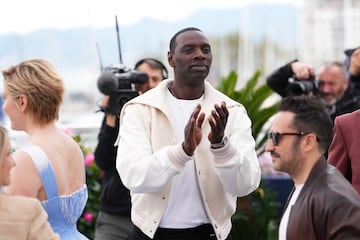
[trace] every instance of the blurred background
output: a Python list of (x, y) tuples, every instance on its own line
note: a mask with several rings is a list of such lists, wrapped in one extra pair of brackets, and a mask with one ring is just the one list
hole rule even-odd
[[(200, 28), (208, 36), (213, 48), (213, 65), (208, 80), (215, 85), (232, 70), (237, 71), (239, 78), (239, 89), (257, 69), (262, 71), (260, 82), (273, 70), (291, 60), (296, 59), (318, 66), (325, 60), (345, 60), (344, 50), (360, 46), (360, 0), (232, 0), (155, 0), (151, 1), (139, 0), (104, 0), (74, 1), (66, 0), (58, 1), (35, 0), (29, 1), (7, 0), (2, 2), (0, 13), (0, 70), (29, 58), (45, 58), (53, 64), (64, 78), (66, 89), (66, 93), (59, 122), (64, 128), (83, 129), (86, 133), (91, 128), (96, 134), (103, 114), (98, 111), (97, 103), (102, 96), (97, 87), (97, 79), (101, 72), (101, 67), (119, 63), (121, 53), (122, 63), (132, 69), (134, 63), (142, 57), (154, 57), (164, 62), (167, 67), (167, 54), (170, 37), (182, 27), (192, 26)], [(118, 33), (115, 24), (115, 16), (118, 21)], [(6, 115), (3, 121), (7, 124)], [(2, 89), (2, 76), (0, 84)]]

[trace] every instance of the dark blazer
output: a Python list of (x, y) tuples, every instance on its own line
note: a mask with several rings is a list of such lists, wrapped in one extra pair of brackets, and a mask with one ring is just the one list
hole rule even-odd
[(335, 118), (333, 130), (333, 139), (328, 152), (328, 162), (338, 168), (348, 181), (351, 182), (356, 191), (360, 194), (360, 130), (359, 126), (360, 122), (360, 110), (357, 110), (351, 113), (344, 114)]
[(326, 240), (347, 239), (359, 239), (360, 235), (360, 197), (350, 184), (335, 167), (328, 164), (324, 158), (317, 162), (313, 168), (300, 193), (298, 198), (292, 208), (289, 217), (287, 229), (287, 239)]

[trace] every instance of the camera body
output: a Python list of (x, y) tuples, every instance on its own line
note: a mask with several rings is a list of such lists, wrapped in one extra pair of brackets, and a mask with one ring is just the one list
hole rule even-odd
[(308, 95), (311, 91), (313, 95), (318, 95), (319, 91), (319, 86), (318, 81), (314, 78), (316, 77), (311, 77), (307, 79), (303, 80), (299, 80), (295, 75), (291, 78), (289, 78), (289, 83), (286, 89), (286, 94), (287, 96), (291, 96)]
[(106, 67), (99, 77), (97, 82), (97, 86), (100, 92), (104, 94), (109, 96), (109, 102), (107, 107), (106, 112), (119, 116), (121, 110), (124, 104), (134, 97), (138, 96), (138, 92), (133, 86), (134, 83), (143, 84), (149, 79), (146, 73), (141, 71), (133, 70), (121, 64), (117, 64), (115, 65), (111, 65), (108, 67)]

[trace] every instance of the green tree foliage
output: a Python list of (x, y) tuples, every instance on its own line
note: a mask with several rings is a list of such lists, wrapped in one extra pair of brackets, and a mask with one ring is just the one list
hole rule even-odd
[(93, 150), (85, 145), (82, 140), (80, 135), (74, 135), (73, 138), (79, 145), (81, 149), (84, 156), (85, 161), (86, 181), (87, 186), (88, 190), (88, 200), (82, 215), (77, 224), (78, 230), (92, 240), (94, 237), (94, 233), (97, 215), (98, 215), (100, 208), (101, 187), (102, 181), (102, 175), (101, 171), (97, 166), (94, 161), (94, 157)]
[(235, 71), (231, 71), (227, 77), (222, 79), (217, 88), (220, 91), (234, 100), (244, 105), (252, 122), (252, 134), (256, 141), (256, 150), (260, 149), (266, 141), (266, 135), (262, 134), (265, 131), (264, 126), (270, 118), (276, 113), (278, 106), (278, 102), (274, 103), (270, 106), (264, 107), (264, 103), (273, 92), (274, 91), (265, 84), (258, 85), (258, 81), (262, 71), (258, 70), (253, 75), (247, 82), (245, 86), (241, 90), (236, 90), (238, 76)]
[(280, 205), (275, 199), (277, 198), (277, 194), (273, 191), (262, 186), (262, 183), (249, 197), (242, 199), (245, 204), (240, 204), (235, 213), (232, 217), (232, 228), (231, 233), (232, 239), (261, 240), (278, 240), (278, 226), (279, 222), (278, 218), (279, 212), (278, 212)]
[[(270, 189), (263, 187), (262, 182), (258, 189), (249, 195), (244, 197), (238, 198), (236, 212), (232, 217), (232, 223), (233, 225), (231, 233), (233, 239), (268, 240), (277, 239), (278, 223), (278, 213), (280, 204), (277, 200), (277, 193)], [(273, 94), (273, 90), (269, 88), (266, 84), (258, 84), (259, 77), (261, 76), (261, 71), (257, 70), (242, 89), (236, 90), (238, 76), (235, 71), (231, 71), (227, 77), (222, 79), (217, 88), (219, 90), (234, 100), (244, 105), (252, 122), (252, 132), (253, 136), (256, 141), (256, 150), (260, 150), (266, 141), (266, 133), (265, 125), (272, 116), (277, 112), (278, 101), (269, 106), (265, 107), (264, 104), (268, 97)]]

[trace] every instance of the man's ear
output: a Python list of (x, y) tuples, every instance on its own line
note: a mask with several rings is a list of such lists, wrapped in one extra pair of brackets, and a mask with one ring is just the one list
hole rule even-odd
[(303, 136), (303, 144), (305, 151), (309, 151), (313, 149), (314, 148), (316, 148), (317, 144), (317, 138), (316, 134), (312, 133), (310, 133)]
[(168, 62), (171, 67), (174, 67), (175, 66), (175, 62), (173, 58), (173, 55), (169, 50), (167, 55), (168, 59)]

